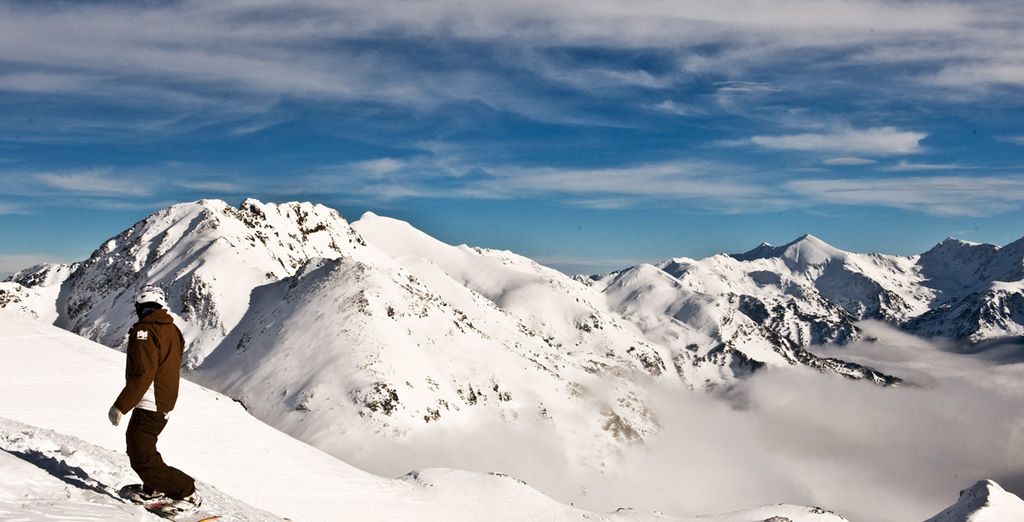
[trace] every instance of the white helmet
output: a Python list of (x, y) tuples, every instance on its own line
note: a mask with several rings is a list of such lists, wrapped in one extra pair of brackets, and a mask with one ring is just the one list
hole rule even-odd
[(150, 285), (146, 285), (136, 298), (136, 304), (153, 303), (160, 305), (160, 307), (165, 308), (167, 307), (166, 297), (162, 289), (158, 287)]

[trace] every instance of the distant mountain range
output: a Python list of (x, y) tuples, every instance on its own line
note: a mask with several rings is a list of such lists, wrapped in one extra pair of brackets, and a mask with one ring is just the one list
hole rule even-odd
[(700, 260), (678, 258), (601, 275), (570, 277), (512, 252), (444, 244), (404, 222), (368, 213), (352, 224), (328, 207), (306, 203), (270, 204), (248, 199), (237, 208), (217, 199), (177, 205), (158, 211), (102, 244), (87, 260), (69, 265), (41, 265), (18, 272), (0, 284), (0, 308), (51, 323), (106, 345), (123, 349), (128, 328), (134, 321), (133, 299), (144, 284), (162, 286), (191, 346), (185, 365), (190, 378), (240, 400), (256, 417), (330, 452), (337, 433), (356, 426), (395, 438), (435, 423), (461, 425), (483, 416), (575, 433), (575, 451), (595, 462), (617, 444), (641, 440), (659, 429), (643, 392), (651, 382), (693, 390), (723, 387), (766, 366), (802, 365), (824, 372), (894, 386), (901, 379), (855, 363), (813, 355), (806, 347), (826, 343), (844, 344), (863, 337), (856, 321), (875, 318), (924, 336), (944, 336), (970, 343), (1024, 334), (1024, 239), (999, 247), (946, 239), (924, 254), (911, 257), (844, 252), (810, 235), (778, 247), (765, 244), (742, 254), (718, 255)]

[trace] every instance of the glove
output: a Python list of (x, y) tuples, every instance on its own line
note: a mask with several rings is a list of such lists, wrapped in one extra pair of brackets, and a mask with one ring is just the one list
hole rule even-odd
[(108, 413), (108, 417), (112, 425), (118, 426), (123, 416), (123, 415), (115, 405), (110, 408)]

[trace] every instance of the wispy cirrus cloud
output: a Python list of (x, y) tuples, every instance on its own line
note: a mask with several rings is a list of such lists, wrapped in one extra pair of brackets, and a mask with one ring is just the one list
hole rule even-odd
[(242, 194), (246, 191), (242, 185), (236, 182), (228, 181), (204, 180), (179, 180), (172, 183), (177, 186), (192, 191), (210, 193), (237, 194)]
[(462, 156), (460, 152), (441, 147), (438, 151), (400, 159), (382, 158), (326, 167), (311, 175), (301, 184), (346, 192), (377, 200), (408, 198), (463, 198), (510, 199), (554, 198), (570, 205), (601, 209), (610, 209), (663, 205), (667, 202), (685, 201), (698, 207), (722, 212), (759, 211), (790, 207), (794, 203), (763, 182), (766, 175), (741, 165), (711, 161), (681, 160), (631, 164), (613, 167), (579, 168), (542, 166), (531, 167), (483, 162)]
[(847, 205), (888, 207), (948, 216), (989, 216), (1021, 208), (1024, 204), (1024, 175), (1002, 177), (988, 176), (969, 177), (965, 176), (926, 176), (893, 178), (851, 179), (839, 178), (794, 180), (785, 184), (785, 188), (816, 203)]
[[(535, 118), (582, 121), (580, 112), (561, 100), (567, 89), (584, 96), (598, 92), (609, 102), (609, 89), (657, 90), (694, 82), (694, 75), (713, 75), (722, 96), (781, 86), (743, 78), (769, 76), (783, 83), (810, 53), (826, 55), (815, 76), (850, 65), (887, 65), (896, 60), (917, 65), (901, 75), (926, 91), (940, 86), (1024, 84), (1019, 72), (1021, 12), (997, 0), (973, 3), (828, 0), (796, 0), (782, 3), (682, 1), (639, 3), (617, 0), (464, 4), (456, 0), (442, 0), (420, 4), (360, 1), (340, 3), (323, 0), (212, 3), (189, 0), (157, 3), (8, 3), (0, 8), (0, 61), (12, 66), (0, 76), (0, 91), (100, 98), (133, 89), (136, 95), (121, 100), (148, 99), (153, 106), (168, 100), (205, 107), (209, 111), (235, 100), (238, 114), (266, 112), (269, 101), (285, 97), (311, 101), (376, 102), (420, 110), (455, 101), (472, 101)], [(563, 59), (567, 48), (623, 53), (627, 60)], [(628, 57), (648, 52), (672, 67), (633, 63)], [(854, 83), (856, 78), (836, 75), (834, 85)], [(834, 82), (816, 81), (814, 89), (829, 89)], [(859, 86), (875, 90), (871, 74)], [(552, 83), (560, 89), (544, 92)]]
[(15, 214), (22, 214), (28, 212), (28, 209), (22, 205), (10, 203), (0, 203), (0, 215)]
[(150, 194), (150, 190), (142, 180), (125, 178), (114, 174), (112, 169), (88, 169), (37, 173), (31, 176), (40, 182), (43, 187), (61, 192), (87, 196), (142, 196)]
[(4, 187), (4, 195), (21, 201), (17, 203), (0, 203), (0, 213), (25, 213), (36, 207), (60, 205), (72, 205), (88, 208), (103, 208), (116, 210), (147, 209), (175, 203), (188, 198), (220, 197), (227, 195), (244, 195), (271, 185), (261, 180), (248, 183), (239, 181), (237, 175), (217, 173), (183, 164), (163, 164), (144, 167), (127, 167), (121, 168), (110, 166), (82, 169), (58, 169), (34, 172), (17, 170), (0, 171), (0, 182)]
[(903, 172), (927, 171), (958, 170), (971, 169), (972, 167), (955, 164), (923, 163), (916, 163), (903, 160), (895, 164), (883, 167), (881, 170)]
[(878, 161), (872, 159), (849, 156), (830, 158), (822, 161), (823, 164), (831, 166), (857, 166), (874, 164)]
[(782, 135), (760, 135), (751, 137), (749, 142), (768, 149), (798, 151), (818, 151), (856, 153), (883, 156), (918, 153), (924, 151), (919, 142), (927, 137), (927, 133), (902, 130), (892, 127), (876, 127), (878, 128), (834, 130), (822, 133), (805, 133)]
[(691, 105), (681, 103), (671, 100), (664, 100), (651, 106), (651, 108), (657, 111), (680, 116), (692, 116), (701, 114), (707, 112)]
[(726, 212), (748, 211), (759, 212), (791, 205), (765, 185), (759, 176), (745, 168), (721, 163), (692, 161), (675, 161), (610, 168), (582, 169), (544, 167), (534, 168), (508, 167), (490, 167), (484, 170), (490, 174), (470, 182), (465, 189), (477, 194), (489, 194), (495, 197), (527, 197), (541, 195), (567, 196), (571, 203), (598, 208), (619, 208), (638, 205), (649, 205), (667, 201), (685, 201), (698, 207)]

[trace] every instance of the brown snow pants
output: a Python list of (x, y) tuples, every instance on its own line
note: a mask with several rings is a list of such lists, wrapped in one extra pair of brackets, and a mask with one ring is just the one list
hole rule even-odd
[(134, 409), (128, 424), (126, 435), (127, 451), (132, 468), (142, 480), (144, 485), (175, 499), (182, 499), (195, 491), (194, 479), (181, 471), (165, 464), (156, 446), (158, 436), (167, 424), (164, 414), (145, 410)]

